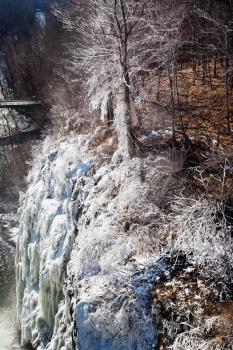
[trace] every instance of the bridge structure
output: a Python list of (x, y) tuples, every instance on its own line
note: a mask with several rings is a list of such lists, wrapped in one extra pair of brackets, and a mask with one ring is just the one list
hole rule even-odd
[[(0, 146), (1, 146), (23, 143), (31, 139), (32, 138), (39, 138), (40, 136), (40, 127), (32, 120), (30, 120), (29, 125), (28, 127), (23, 129), (13, 130), (11, 135), (0, 136)], [(6, 109), (25, 110), (25, 113), (27, 108), (37, 107), (42, 106), (42, 102), (34, 100), (0, 100), (0, 110), (2, 109)], [(1, 111), (0, 113), (0, 118), (1, 116)]]
[(18, 107), (29, 107), (36, 106), (40, 106), (43, 104), (39, 101), (33, 100), (0, 100), (0, 108), (4, 108), (11, 109), (9, 108), (16, 109)]

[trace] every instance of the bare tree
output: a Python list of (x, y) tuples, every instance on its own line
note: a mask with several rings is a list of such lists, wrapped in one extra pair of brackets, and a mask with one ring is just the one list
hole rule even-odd
[[(75, 71), (80, 70), (84, 71), (87, 76), (88, 95), (90, 96), (90, 106), (94, 109), (101, 108), (101, 117), (105, 118), (108, 113), (109, 97), (113, 99), (115, 106), (114, 114), (115, 126), (118, 137), (118, 156), (125, 158), (132, 157), (135, 151), (131, 124), (131, 102), (130, 104), (132, 62), (131, 51), (132, 40), (134, 32), (138, 26), (146, 5), (146, 1), (126, 0), (112, 0), (104, 1), (90, 0), (84, 3), (76, 2), (72, 2), (72, 15), (68, 8), (65, 14), (56, 10), (55, 12), (62, 20), (67, 29), (72, 30), (78, 34), (78, 39), (75, 45), (70, 45), (70, 50), (72, 54), (72, 58), (70, 62), (70, 68)], [(79, 11), (77, 16), (74, 15), (75, 11)]]

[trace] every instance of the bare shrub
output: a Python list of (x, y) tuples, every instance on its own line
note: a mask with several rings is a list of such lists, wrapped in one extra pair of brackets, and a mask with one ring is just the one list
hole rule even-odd
[(217, 209), (215, 204), (205, 199), (176, 198), (172, 206), (172, 212), (169, 217), (170, 221), (170, 226), (169, 228), (172, 232), (175, 239), (172, 243), (174, 251), (181, 251), (187, 254), (192, 261), (202, 269), (206, 270), (210, 270), (223, 276), (226, 274), (228, 265), (232, 257), (231, 238), (226, 226), (224, 220), (220, 221), (217, 216)]
[(230, 324), (226, 320), (221, 317), (212, 317), (208, 319), (201, 325), (199, 327), (193, 328), (191, 330), (178, 335), (174, 343), (170, 349), (173, 350), (225, 350), (230, 349), (229, 345), (229, 341), (228, 337), (230, 332)]

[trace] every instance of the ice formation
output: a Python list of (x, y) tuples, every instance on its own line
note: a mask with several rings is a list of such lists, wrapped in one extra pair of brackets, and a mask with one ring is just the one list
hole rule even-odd
[[(160, 166), (145, 167), (146, 162), (136, 158), (120, 164), (98, 164), (88, 152), (88, 142), (85, 136), (79, 138), (64, 142), (47, 154), (42, 154), (33, 167), (28, 179), (29, 183), (28, 191), (22, 198), (22, 205), (20, 211), (20, 226), (16, 260), (18, 320), (22, 336), (22, 344), (32, 343), (36, 349), (63, 350), (80, 349), (84, 350), (133, 349), (152, 349), (156, 347), (158, 339), (156, 330), (157, 310), (151, 307), (151, 289), (161, 274), (166, 275), (167, 264), (150, 252), (151, 248), (157, 244), (152, 224), (161, 214), (156, 204), (149, 199), (151, 178), (159, 183), (162, 195), (163, 182), (169, 178), (169, 166), (164, 159), (158, 159)], [(163, 178), (163, 169), (166, 169), (167, 178)], [(157, 176), (159, 167), (161, 176)]]

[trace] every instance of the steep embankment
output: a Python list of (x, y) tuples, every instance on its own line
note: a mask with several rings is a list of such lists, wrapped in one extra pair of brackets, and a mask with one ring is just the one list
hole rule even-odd
[[(84, 350), (136, 349), (140, 350), (165, 348), (173, 343), (173, 349), (214, 349), (215, 344), (220, 349), (230, 349), (232, 345), (230, 336), (231, 320), (224, 313), (231, 297), (229, 281), (226, 270), (230, 273), (231, 246), (223, 223), (215, 220), (215, 210), (207, 200), (180, 199), (176, 201), (172, 210), (168, 211), (167, 206), (180, 190), (178, 173), (182, 167), (181, 157), (149, 156), (145, 158), (137, 158), (117, 164), (99, 159), (88, 150), (90, 136), (80, 136), (43, 152), (37, 159), (28, 179), (29, 185), (27, 192), (22, 200), (19, 238), (17, 248), (17, 286), (18, 320), (22, 334), (22, 344), (31, 343), (36, 349), (63, 350), (79, 349)], [(225, 303), (219, 303), (223, 287), (225, 291)], [(206, 326), (198, 329), (202, 323)]]

